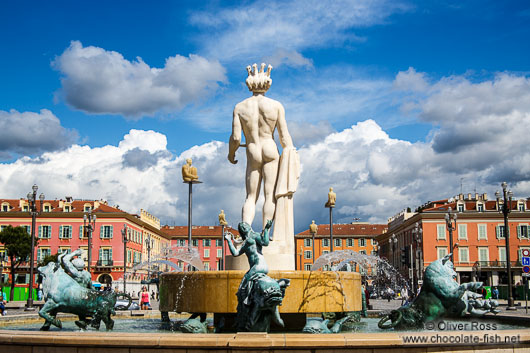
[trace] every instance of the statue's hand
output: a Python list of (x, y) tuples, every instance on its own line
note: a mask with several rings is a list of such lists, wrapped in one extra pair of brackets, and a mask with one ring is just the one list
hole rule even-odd
[(227, 241), (231, 241), (232, 239), (232, 234), (230, 232), (226, 232), (224, 237)]
[(72, 255), (77, 256), (79, 256), (83, 254), (83, 250), (79, 249), (75, 250), (72, 254)]
[(235, 158), (235, 153), (229, 153), (228, 156), (228, 160), (233, 164), (237, 164), (238, 161)]
[(265, 230), (266, 228), (267, 230), (271, 228), (273, 221), (271, 220), (267, 220), (267, 222), (265, 226)]

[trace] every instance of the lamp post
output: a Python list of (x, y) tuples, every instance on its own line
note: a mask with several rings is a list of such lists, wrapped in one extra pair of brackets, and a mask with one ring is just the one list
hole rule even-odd
[(87, 229), (88, 239), (88, 258), (87, 271), (91, 274), (92, 252), (92, 238), (93, 230), (95, 229), (96, 215), (92, 213), (92, 209), (90, 209), (84, 214), (83, 218), (84, 222), (84, 228), (82, 229)]
[(450, 207), (449, 206), (448, 211), (445, 215), (446, 226), (448, 231), (449, 231), (449, 251), (451, 260), (454, 264), (453, 257), (453, 232), (456, 228), (457, 213), (452, 213), (452, 208)]
[(312, 262), (314, 265), (315, 261), (315, 237), (318, 231), (318, 226), (316, 225), (314, 220), (313, 220), (309, 227), (311, 235), (312, 235)]
[(390, 239), (390, 241), (392, 248), (392, 266), (396, 267), (395, 264), (395, 248), (397, 244), (398, 241), (396, 235), (394, 234), (393, 233)]
[(330, 252), (333, 252), (333, 227), (332, 229), (333, 223), (333, 209), (335, 206), (336, 199), (336, 195), (333, 191), (333, 190), (332, 186), (331, 188), (330, 186), (328, 196), (328, 200), (325, 205), (326, 208), (329, 208), (330, 230)]
[(29, 292), (29, 293), (25, 309), (27, 311), (34, 311), (35, 309), (33, 305), (33, 294), (34, 272), (34, 263), (35, 241), (35, 236), (36, 218), (38, 214), (42, 211), (43, 202), (45, 197), (42, 193), (39, 197), (40, 203), (38, 211), (37, 208), (37, 193), (38, 187), (36, 184), (32, 186), (32, 192), (28, 193), (27, 196), (29, 204), (29, 210), (31, 214), (32, 219), (31, 234), (31, 242), (30, 265)]
[[(145, 243), (147, 248), (148, 256), (148, 282), (151, 282), (150, 281), (150, 255), (151, 249), (153, 244), (152, 243), (151, 236), (149, 233), (145, 239)], [(148, 290), (149, 288), (149, 283), (148, 284)]]
[(124, 246), (123, 263), (124, 263), (123, 276), (123, 292), (126, 293), (126, 280), (127, 260), (127, 253), (128, 233), (128, 229), (125, 223), (124, 226), (121, 232), (122, 234), (122, 238)]
[[(416, 222), (412, 232), (414, 236), (416, 243), (416, 279), (419, 280), (420, 278), (422, 261), (421, 260), (421, 251), (422, 235), (423, 231), (418, 222)], [(410, 245), (411, 253), (411, 263), (414, 268), (414, 254), (412, 250), (412, 244)], [(413, 283), (413, 291), (416, 296), (417, 293), (417, 285), (415, 285), (413, 280), (412, 285)], [(413, 278), (414, 279), (414, 275)]]
[(503, 213), (504, 219), (505, 241), (506, 264), (508, 275), (508, 305), (507, 310), (516, 310), (514, 303), (512, 283), (512, 278), (510, 258), (510, 249), (509, 240), (510, 236), (508, 220), (508, 215), (511, 211), (513, 193), (507, 188), (507, 183), (503, 182), (501, 185), (503, 190), (503, 204), (501, 209), (500, 204), (501, 195), (498, 191), (494, 194), (496, 195), (498, 209)]

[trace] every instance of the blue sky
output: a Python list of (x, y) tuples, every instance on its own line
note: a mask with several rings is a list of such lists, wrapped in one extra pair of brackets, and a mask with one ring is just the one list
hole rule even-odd
[[(460, 178), (464, 178), (464, 191), (492, 192), (503, 179), (509, 181), (521, 198), (530, 196), (530, 170), (518, 167), (530, 160), (530, 156), (514, 139), (530, 126), (529, 103), (530, 5), (522, 1), (375, 1), (273, 1), (269, 2), (125, 1), (48, 1), (1, 2), (0, 7), (0, 127), (0, 159), (4, 197), (21, 197), (35, 181), (53, 197), (107, 198), (132, 212), (145, 207), (169, 223), (184, 223), (182, 186), (168, 180), (178, 177), (178, 167), (185, 156), (193, 156), (211, 180), (216, 202), (208, 202), (213, 190), (204, 191), (205, 206), (197, 211), (197, 223), (213, 222), (217, 209), (225, 208), (235, 223), (244, 194), (237, 188), (241, 175), (230, 189), (225, 179), (245, 172), (226, 161), (226, 144), (230, 134), (232, 106), (250, 95), (244, 83), (247, 65), (262, 62), (273, 63), (273, 84), (267, 95), (282, 102), (293, 138), (300, 151), (303, 167), (297, 216), (302, 225), (313, 217), (324, 223), (326, 217), (317, 200), (324, 197), (330, 183), (344, 196), (342, 208), (337, 209), (338, 219), (345, 222), (356, 216), (368, 221), (384, 221), (402, 208), (453, 195), (460, 190)], [(314, 171), (324, 165), (330, 171), (318, 177)], [(505, 147), (491, 150), (505, 142), (505, 136), (513, 136)], [(89, 167), (97, 177), (84, 175)], [(317, 189), (323, 194), (317, 198), (311, 192)], [(404, 175), (402, 168), (417, 172)], [(352, 157), (349, 166), (340, 164)]]

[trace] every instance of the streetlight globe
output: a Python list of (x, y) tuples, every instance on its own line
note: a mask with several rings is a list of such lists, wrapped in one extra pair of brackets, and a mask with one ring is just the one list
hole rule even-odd
[(513, 196), (513, 192), (512, 191), (508, 191), (508, 195), (511, 199)]
[(45, 196), (42, 192), (39, 197), (39, 198), (41, 202), (44, 201), (45, 197)]
[(500, 199), (500, 192), (497, 190), (495, 193), (496, 198), (499, 199)]
[(27, 195), (27, 199), (30, 201), (33, 201), (32, 197), (33, 199), (33, 197), (32, 193), (28, 193)]
[(93, 218), (93, 222), (97, 221), (96, 220), (96, 215), (94, 215)]
[(87, 216), (85, 213), (83, 217), (84, 221), (87, 221)]
[(453, 218), (456, 222), (457, 218), (457, 214), (454, 214), (453, 217)]
[(506, 182), (502, 182), (501, 185), (504, 191), (505, 189), (506, 191), (507, 185), (507, 183)]
[(38, 189), (38, 187), (35, 183), (32, 187), (33, 192), (35, 192), (36, 193)]

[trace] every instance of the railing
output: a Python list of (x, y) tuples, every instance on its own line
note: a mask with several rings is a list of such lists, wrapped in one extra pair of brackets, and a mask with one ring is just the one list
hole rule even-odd
[(113, 266), (113, 260), (98, 260), (96, 265), (99, 266), (105, 267), (106, 266)]
[[(474, 266), (477, 267), (482, 268), (486, 267), (487, 268), (495, 268), (493, 267), (502, 268), (506, 268), (507, 265), (507, 261), (501, 261), (498, 260), (494, 261), (476, 261)], [(517, 261), (510, 261), (512, 267), (521, 267), (522, 265), (521, 261), (519, 260), (515, 260)]]

